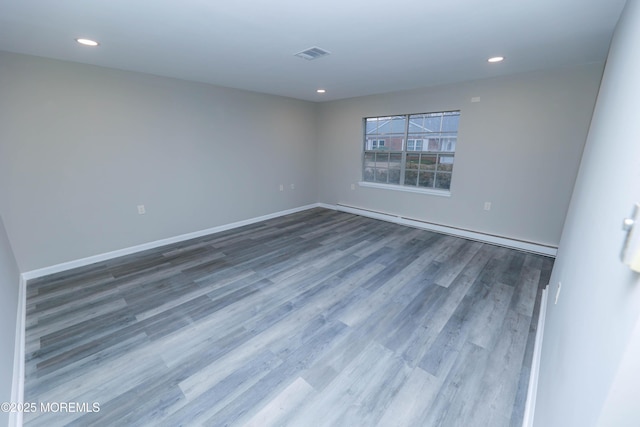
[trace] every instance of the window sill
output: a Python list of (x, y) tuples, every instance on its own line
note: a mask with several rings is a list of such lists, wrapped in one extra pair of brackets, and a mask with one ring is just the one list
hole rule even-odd
[(362, 187), (376, 188), (389, 190), (406, 192), (415, 193), (426, 194), (443, 197), (451, 197), (451, 192), (447, 190), (441, 190), (421, 188), (405, 186), (401, 185), (385, 184), (369, 182), (362, 182), (362, 181), (357, 184)]

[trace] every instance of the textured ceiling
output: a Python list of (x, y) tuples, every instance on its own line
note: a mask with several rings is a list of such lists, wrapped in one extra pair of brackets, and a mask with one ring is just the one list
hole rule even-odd
[[(0, 0), (0, 50), (8, 51), (135, 71), (315, 101), (330, 100), (476, 79), (527, 71), (605, 60), (612, 33), (624, 5), (625, 0), (443, 0), (439, 2), (424, 0), (398, 0), (391, 2), (376, 0), (313, 1), (285, 0), (224, 2), (211, 0), (99, 0), (93, 1), (61, 0)], [(312, 61), (296, 58), (295, 53), (314, 46), (330, 51), (331, 55)], [(94, 38), (102, 44), (96, 48), (81, 47), (73, 40), (78, 37)], [(495, 55), (506, 56), (504, 63), (488, 64), (485, 59)], [(320, 95), (314, 91), (324, 87), (328, 93)]]

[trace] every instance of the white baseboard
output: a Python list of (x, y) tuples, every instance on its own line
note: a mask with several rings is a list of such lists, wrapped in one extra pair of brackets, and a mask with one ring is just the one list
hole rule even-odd
[(530, 374), (525, 410), (522, 427), (533, 427), (534, 415), (536, 400), (541, 356), (544, 330), (547, 306), (549, 288), (547, 287), (543, 290), (536, 333), (533, 357)]
[(277, 212), (261, 216), (189, 233), (113, 251), (59, 264), (26, 272), (22, 275), (26, 281), (41, 277), (96, 263), (139, 252), (208, 235), (279, 217), (318, 207), (325, 207), (317, 203), (300, 207)]
[(395, 223), (414, 227), (465, 238), (506, 247), (513, 248), (546, 256), (555, 257), (557, 253), (557, 247), (531, 242), (519, 240), (458, 228), (447, 226), (385, 213), (340, 204), (333, 206), (321, 204), (322, 207)]
[(317, 203), (316, 206), (322, 208), (333, 210), (337, 210), (337, 209), (336, 205), (332, 205), (323, 203)]
[[(23, 402), (24, 396), (25, 362), (25, 345), (26, 323), (26, 279), (21, 275), (19, 284), (18, 305), (16, 321), (16, 329), (14, 349), (14, 363), (12, 385), (11, 402), (18, 403)], [(9, 416), (9, 427), (19, 427), (23, 425), (23, 412), (11, 412)]]
[(518, 249), (554, 257), (557, 251), (556, 247), (506, 238), (422, 221), (344, 205), (333, 205), (322, 203), (317, 203), (299, 207), (206, 229), (117, 250), (26, 272), (21, 275), (25, 281), (81, 267), (154, 248), (175, 243), (240, 227), (262, 221), (318, 207), (346, 212), (414, 227), (470, 239)]

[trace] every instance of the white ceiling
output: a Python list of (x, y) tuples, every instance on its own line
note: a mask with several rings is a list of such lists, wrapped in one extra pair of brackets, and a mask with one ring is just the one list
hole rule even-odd
[[(0, 50), (22, 53), (142, 72), (315, 101), (330, 100), (476, 79), (532, 70), (605, 60), (613, 30), (623, 8), (625, 0), (373, 0), (238, 0), (234, 1), (196, 0), (0, 0)], [(296, 58), (294, 54), (314, 45), (330, 51), (332, 55), (312, 61)], [(81, 47), (73, 40), (78, 37), (94, 38), (102, 44), (96, 48)], [(501, 64), (488, 64), (485, 59), (495, 55), (506, 56)], [(321, 96), (314, 91), (326, 87), (327, 93)]]

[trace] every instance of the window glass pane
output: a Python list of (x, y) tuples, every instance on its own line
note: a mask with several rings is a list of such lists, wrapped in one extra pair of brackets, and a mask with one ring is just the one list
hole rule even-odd
[(426, 150), (427, 151), (436, 151), (434, 152), (440, 151), (440, 138), (429, 138), (428, 142), (428, 146)]
[(405, 180), (404, 184), (407, 185), (415, 186), (417, 185), (418, 171), (408, 170), (405, 173)]
[(387, 182), (388, 170), (385, 168), (381, 168), (379, 169), (375, 169), (375, 180), (376, 182), (385, 183)]
[(400, 184), (401, 171), (400, 168), (396, 168), (398, 169), (389, 169), (389, 181), (387, 181), (391, 184)]
[(437, 157), (434, 155), (428, 155), (424, 154), (421, 156), (420, 169), (422, 170), (426, 170), (435, 171), (436, 167), (436, 161)]
[(365, 168), (364, 171), (363, 177), (364, 181), (374, 181), (374, 169), (372, 168)]
[(376, 152), (376, 167), (388, 167), (389, 157), (389, 153), (382, 153), (378, 152), (377, 154)]
[(448, 136), (446, 137), (441, 138), (441, 151), (448, 152), (453, 152), (455, 151), (456, 143), (457, 138), (455, 137)]
[(402, 154), (400, 153), (392, 153), (394, 154), (390, 154), (389, 165), (390, 168), (395, 168), (399, 169), (401, 168)]
[(419, 186), (424, 187), (433, 187), (434, 181), (434, 173), (432, 172), (420, 172), (419, 175)]
[(406, 126), (406, 116), (397, 116), (392, 118), (391, 125), (391, 133), (395, 134), (404, 135)]
[(401, 136), (396, 136), (391, 138), (389, 143), (388, 150), (393, 151), (400, 151), (404, 150), (404, 138)]
[(428, 115), (425, 119), (424, 131), (429, 132), (439, 132), (441, 131), (441, 127), (442, 119), (441, 115)]
[(437, 173), (435, 185), (436, 188), (441, 189), (450, 189), (451, 177), (451, 173)]
[(459, 123), (459, 112), (453, 113), (446, 113), (443, 117), (442, 126), (442, 130), (448, 132), (457, 132)]
[(421, 115), (411, 115), (409, 121), (409, 133), (417, 133), (424, 132), (425, 130), (425, 115), (419, 114)]
[(454, 155), (440, 155), (439, 158), (438, 171), (444, 171), (451, 172), (453, 168), (454, 159)]
[(367, 118), (366, 121), (365, 131), (367, 135), (375, 134), (379, 133), (377, 132), (378, 124), (378, 118)]
[(375, 153), (367, 152), (366, 152), (364, 156), (364, 164), (365, 168), (372, 167), (376, 166), (375, 165), (374, 163), (375, 161)]
[(409, 169), (415, 169), (417, 170), (419, 166), (420, 155), (418, 154), (407, 154), (406, 157), (406, 168)]

